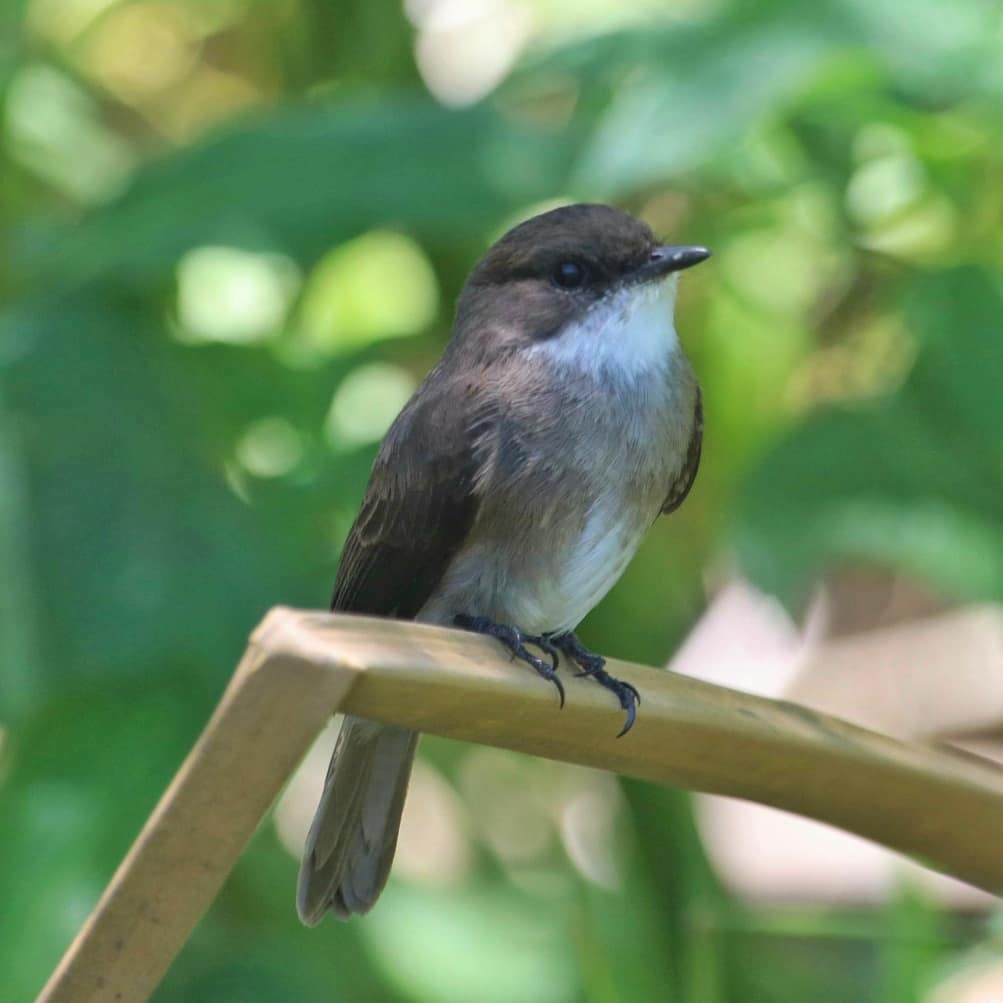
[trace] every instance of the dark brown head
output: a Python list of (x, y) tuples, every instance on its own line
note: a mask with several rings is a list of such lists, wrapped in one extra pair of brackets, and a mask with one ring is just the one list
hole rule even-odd
[(495, 345), (545, 341), (556, 337), (598, 303), (606, 301), (630, 287), (648, 285), (704, 260), (711, 253), (702, 247), (661, 246), (648, 226), (623, 211), (601, 204), (575, 204), (540, 214), (512, 228), (490, 248), (471, 273), (457, 306), (456, 337), (491, 340)]

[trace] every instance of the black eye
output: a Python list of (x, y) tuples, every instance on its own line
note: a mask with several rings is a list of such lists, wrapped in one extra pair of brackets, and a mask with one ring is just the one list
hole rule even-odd
[(584, 268), (575, 262), (571, 261), (566, 261), (559, 264), (553, 274), (553, 281), (563, 289), (574, 289), (579, 287), (585, 282), (586, 274)]

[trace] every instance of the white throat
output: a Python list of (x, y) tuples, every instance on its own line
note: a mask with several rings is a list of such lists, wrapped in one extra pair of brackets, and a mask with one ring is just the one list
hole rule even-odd
[(573, 367), (593, 375), (633, 380), (667, 368), (680, 348), (674, 324), (674, 312), (679, 276), (674, 274), (660, 281), (626, 287), (597, 301), (583, 317), (569, 325), (554, 337), (533, 346), (530, 351), (565, 367)]

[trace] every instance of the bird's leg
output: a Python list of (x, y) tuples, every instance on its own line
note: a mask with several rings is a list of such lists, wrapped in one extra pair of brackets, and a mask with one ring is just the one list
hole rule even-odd
[[(478, 617), (461, 614), (454, 617), (455, 625), (467, 630), (495, 638), (505, 646), (512, 656), (526, 662), (542, 677), (553, 683), (558, 691), (562, 709), (565, 702), (565, 693), (563, 685), (556, 673), (559, 656), (559, 650), (549, 637), (526, 634), (513, 625), (496, 623), (485, 617)], [(549, 663), (535, 655), (526, 648), (527, 643), (536, 646), (549, 656)]]
[(640, 702), (640, 695), (633, 685), (610, 676), (605, 670), (605, 658), (585, 648), (572, 631), (548, 636), (551, 645), (564, 654), (579, 666), (580, 670), (576, 675), (590, 677), (616, 695), (622, 708), (626, 713), (626, 722), (617, 737), (621, 737), (629, 731), (636, 719), (636, 709)]

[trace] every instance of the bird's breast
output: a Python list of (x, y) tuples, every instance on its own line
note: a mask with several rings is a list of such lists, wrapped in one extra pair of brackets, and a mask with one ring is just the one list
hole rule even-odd
[(466, 543), (454, 558), (420, 618), (448, 624), (457, 613), (486, 616), (533, 633), (573, 630), (619, 579), (660, 510), (670, 484), (681, 467), (692, 424), (696, 384), (681, 352), (670, 367), (653, 370), (649, 376), (614, 385), (599, 376), (562, 373), (518, 374), (519, 384), (534, 390), (513, 404), (511, 396), (482, 445), (479, 512)]
[(559, 632), (573, 629), (619, 579), (640, 543), (653, 515), (624, 504), (614, 491), (596, 500), (585, 510), (569, 500), (563, 512), (552, 512), (548, 517), (537, 511), (537, 519), (507, 533), (478, 532), (455, 558), (422, 618), (447, 623), (459, 612), (488, 616), (497, 622), (511, 623), (530, 633)]
[(567, 534), (551, 561), (541, 562), (537, 574), (525, 576), (508, 601), (522, 608), (512, 611), (534, 623), (533, 630), (557, 632), (574, 629), (591, 609), (595, 607), (619, 579), (641, 543), (645, 530), (652, 520), (651, 513), (639, 510), (635, 504), (619, 496), (619, 492), (610, 492), (593, 503), (577, 532)]

